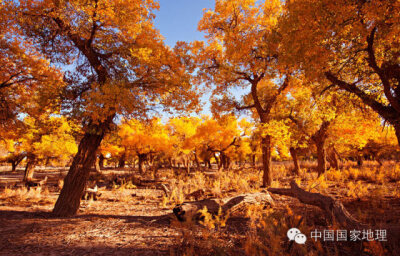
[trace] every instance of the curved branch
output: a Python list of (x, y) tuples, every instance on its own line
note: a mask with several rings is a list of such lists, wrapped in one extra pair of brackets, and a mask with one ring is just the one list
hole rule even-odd
[(367, 45), (368, 58), (367, 58), (369, 65), (378, 75), (382, 82), (385, 96), (386, 96), (389, 102), (393, 108), (400, 112), (400, 104), (398, 100), (393, 95), (391, 89), (391, 85), (389, 80), (386, 74), (385, 75), (385, 70), (378, 66), (375, 55), (374, 44), (375, 35), (377, 28), (378, 27), (374, 27), (371, 32), (367, 39), (368, 47)]
[(381, 116), (389, 121), (393, 121), (394, 117), (393, 113), (395, 112), (391, 106), (386, 106), (374, 99), (369, 95), (365, 92), (357, 87), (354, 83), (351, 84), (341, 80), (332, 73), (330, 72), (325, 72), (325, 77), (332, 83), (338, 86), (342, 89), (354, 94), (358, 96), (363, 102), (374, 110), (381, 115)]

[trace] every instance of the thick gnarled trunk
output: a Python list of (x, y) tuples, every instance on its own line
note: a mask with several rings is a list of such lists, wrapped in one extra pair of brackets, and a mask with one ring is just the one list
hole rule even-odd
[(124, 152), (121, 156), (119, 160), (118, 167), (120, 168), (124, 168), (126, 163), (126, 153)]
[(17, 164), (17, 162), (16, 161), (12, 161), (11, 163), (12, 167), (12, 172), (16, 172)]
[(313, 133), (312, 139), (314, 142), (317, 148), (317, 160), (318, 164), (317, 168), (318, 176), (322, 175), (326, 170), (326, 150), (325, 143), (328, 136), (328, 129), (330, 125), (330, 121), (324, 121), (321, 125), (318, 131), (314, 134)]
[(90, 171), (96, 160), (96, 153), (104, 136), (106, 131), (110, 128), (114, 116), (110, 116), (102, 123), (98, 125), (92, 125), (84, 135), (79, 145), (77, 154), (75, 156), (72, 164), (67, 175), (64, 180), (64, 184), (54, 208), (53, 213), (58, 216), (63, 216), (63, 217), (75, 215), (78, 210), (80, 205), (80, 201), (85, 189), (86, 183), (88, 179)]
[(32, 154), (29, 154), (27, 158), (27, 163), (25, 169), (23, 181), (28, 182), (26, 181), (31, 181), (33, 179), (34, 171), (36, 163), (36, 156)]
[(291, 147), (290, 148), (290, 153), (292, 157), (294, 165), (294, 171), (295, 175), (299, 175), (300, 171), (300, 167), (298, 158), (297, 151), (295, 148)]

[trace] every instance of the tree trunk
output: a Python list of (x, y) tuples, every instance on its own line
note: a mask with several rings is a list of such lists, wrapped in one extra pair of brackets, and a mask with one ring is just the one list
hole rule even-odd
[(211, 161), (212, 160), (208, 159), (206, 161), (206, 166), (208, 166), (208, 169), (212, 169)]
[(272, 182), (271, 172), (272, 156), (271, 140), (271, 136), (267, 135), (267, 136), (262, 138), (261, 141), (262, 154), (263, 168), (263, 181), (262, 185), (263, 187), (270, 186)]
[(12, 172), (15, 172), (17, 167), (22, 161), (26, 156), (25, 154), (19, 154), (15, 156), (9, 158), (7, 162), (11, 164), (12, 166)]
[(15, 172), (16, 170), (17, 165), (17, 161), (13, 161), (11, 162), (12, 168), (12, 172)]
[(168, 159), (169, 168), (173, 168), (172, 159), (170, 156)]
[(290, 153), (292, 157), (294, 165), (294, 171), (295, 175), (299, 175), (300, 173), (300, 167), (297, 154), (297, 150), (295, 148), (291, 147), (290, 148)]
[(100, 165), (100, 159), (101, 158), (97, 157), (96, 156), (95, 167), (96, 172), (100, 173), (101, 170)]
[(338, 154), (334, 146), (330, 146), (328, 150), (328, 160), (330, 164), (331, 168), (333, 168), (337, 170), (339, 169), (339, 163)]
[(330, 123), (329, 121), (324, 121), (321, 125), (319, 129), (312, 137), (312, 139), (316, 145), (317, 149), (317, 160), (318, 164), (317, 168), (318, 176), (322, 175), (326, 170), (326, 155), (325, 142), (327, 138), (327, 134)]
[(53, 212), (55, 215), (65, 217), (75, 215), (79, 208), (81, 198), (84, 192), (86, 184), (90, 171), (96, 160), (96, 153), (105, 134), (110, 128), (114, 115), (107, 118), (104, 122), (99, 124), (90, 126), (80, 142), (77, 153), (74, 158), (67, 175), (64, 180), (64, 184), (56, 203)]
[(224, 169), (230, 169), (231, 167), (231, 161), (229, 157), (225, 155), (224, 154), (225, 160), (225, 164)]
[(324, 141), (320, 141), (316, 143), (317, 149), (317, 163), (318, 161), (317, 170), (318, 176), (322, 175), (326, 170), (326, 152), (325, 145)]
[(400, 145), (400, 121), (399, 124), (395, 125), (394, 126), (396, 136), (398, 141), (398, 145)]
[(139, 168), (139, 172), (140, 174), (144, 174), (144, 163), (146, 159), (146, 154), (138, 154), (139, 161), (138, 162)]
[(200, 163), (197, 155), (195, 151), (194, 153), (194, 158), (196, 165), (197, 168), (200, 169)]
[(187, 165), (186, 170), (187, 168), (187, 174), (189, 175), (191, 171), (190, 170), (190, 164), (188, 159), (187, 161)]
[(45, 165), (46, 168), (50, 163), (50, 157), (47, 157), (44, 165)]
[(227, 161), (225, 154), (222, 152), (220, 152), (220, 164), (219, 169), (226, 169), (226, 165), (227, 165), (226, 161)]
[(124, 152), (121, 157), (120, 157), (118, 166), (119, 168), (123, 168), (125, 167), (126, 157), (126, 153)]
[(214, 152), (214, 155), (213, 156), (215, 160), (218, 167), (219, 169), (220, 167), (220, 162), (218, 158)]
[(357, 163), (358, 167), (362, 167), (364, 163), (363, 160), (363, 155), (359, 154), (357, 157)]
[(30, 181), (34, 178), (33, 177), (36, 161), (36, 156), (32, 154), (30, 155), (28, 155), (27, 162), (24, 175), (23, 181)]
[(104, 162), (105, 158), (103, 154), (100, 154), (99, 159), (99, 168), (100, 170), (104, 168)]

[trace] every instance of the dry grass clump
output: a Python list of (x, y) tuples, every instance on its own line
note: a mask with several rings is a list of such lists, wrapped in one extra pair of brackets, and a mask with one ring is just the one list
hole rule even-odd
[(387, 165), (377, 167), (371, 167), (357, 168), (351, 167), (347, 169), (341, 170), (330, 169), (326, 173), (327, 180), (340, 182), (350, 180), (362, 180), (373, 183), (379, 184), (383, 184), (387, 182), (393, 182), (400, 181), (400, 165), (392, 165), (394, 166)]
[(250, 218), (250, 229), (244, 244), (245, 255), (314, 255), (309, 253), (312, 251), (316, 252), (317, 251), (323, 252), (320, 243), (308, 240), (306, 245), (298, 245), (292, 242), (290, 242), (287, 236), (287, 231), (291, 228), (296, 227), (304, 234), (308, 235), (310, 232), (309, 228), (305, 223), (303, 217), (294, 214), (288, 206), (285, 210), (273, 209), (265, 209), (261, 206), (254, 205), (249, 208), (246, 215)]
[(203, 209), (199, 210), (199, 218), (195, 220), (189, 217), (186, 222), (172, 221), (172, 226), (180, 232), (180, 236), (177, 237), (176, 243), (179, 245), (175, 251), (171, 251), (170, 255), (237, 255), (234, 251), (234, 245), (232, 239), (229, 239), (230, 234), (226, 227), (226, 223), (229, 217), (229, 214), (223, 214), (221, 208), (217, 215), (212, 215), (205, 206)]
[(346, 184), (347, 188), (347, 196), (354, 198), (360, 199), (364, 197), (369, 195), (370, 193), (369, 188), (370, 190), (370, 184), (362, 184), (362, 181), (358, 181), (355, 183), (351, 181), (350, 181)]
[(0, 193), (0, 199), (11, 202), (14, 204), (27, 203), (25, 202), (34, 203), (51, 203), (50, 199), (46, 196), (49, 195), (49, 191), (47, 187), (43, 187), (39, 186), (37, 187), (33, 187), (29, 189), (26, 187), (15, 188), (15, 189), (7, 187)]
[[(161, 204), (164, 208), (170, 205), (182, 203), (186, 200), (199, 200), (206, 197), (213, 197), (222, 198), (227, 196), (232, 193), (247, 193), (256, 191), (258, 187), (260, 176), (256, 170), (247, 169), (246, 171), (240, 171), (229, 170), (208, 174), (198, 171), (189, 176), (183, 174), (168, 180), (168, 185), (171, 191), (170, 196), (164, 196)], [(191, 196), (197, 192), (201, 192), (202, 196)]]

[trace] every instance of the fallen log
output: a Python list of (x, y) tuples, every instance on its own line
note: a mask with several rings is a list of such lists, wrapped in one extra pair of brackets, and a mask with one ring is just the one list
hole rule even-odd
[(178, 220), (183, 221), (188, 220), (189, 218), (196, 219), (201, 215), (197, 212), (207, 206), (207, 211), (214, 215), (217, 215), (221, 207), (222, 214), (232, 213), (241, 207), (251, 204), (265, 204), (274, 205), (273, 199), (267, 191), (262, 192), (247, 194), (242, 194), (232, 197), (221, 199), (206, 199), (198, 201), (189, 202), (185, 202), (181, 204), (177, 205), (173, 208), (173, 212), (178, 219)]
[(272, 193), (297, 198), (301, 202), (305, 204), (316, 206), (323, 210), (331, 222), (338, 224), (340, 228), (347, 230), (386, 230), (388, 243), (392, 250), (397, 251), (400, 245), (400, 226), (387, 225), (373, 226), (362, 223), (355, 218), (348, 212), (340, 201), (335, 199), (332, 197), (323, 195), (319, 193), (314, 193), (308, 192), (300, 188), (293, 179), (290, 184), (291, 188), (269, 188), (268, 191)]

